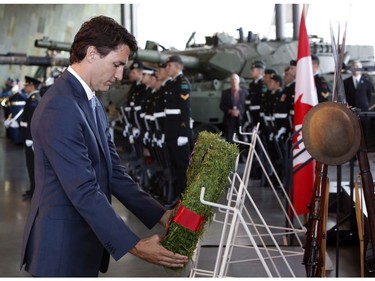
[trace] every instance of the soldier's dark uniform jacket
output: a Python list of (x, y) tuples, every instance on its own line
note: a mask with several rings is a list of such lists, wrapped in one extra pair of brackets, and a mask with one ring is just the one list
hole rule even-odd
[(168, 78), (167, 80), (163, 82), (159, 89), (158, 89), (154, 95), (153, 104), (153, 117), (155, 118), (155, 122), (157, 125), (155, 124), (155, 128), (156, 128), (158, 132), (164, 132), (164, 123), (166, 114), (165, 113), (165, 96), (167, 95), (170, 83), (172, 82), (171, 78)]
[(330, 100), (329, 99), (329, 96), (332, 91), (328, 83), (324, 77), (319, 75), (320, 74), (316, 74), (314, 77), (315, 84), (317, 92), (318, 100), (319, 103)]
[(283, 127), (287, 130), (290, 130), (289, 125), (290, 127), (288, 116), (289, 116), (290, 106), (288, 99), (284, 92), (280, 90), (273, 94), (275, 96), (273, 102), (274, 100), (273, 109), (273, 116), (275, 121), (276, 129), (278, 130)]
[(267, 92), (267, 88), (264, 82), (263, 78), (262, 78), (257, 81), (252, 81), (249, 85), (249, 95), (248, 95), (246, 100), (245, 101), (246, 106), (246, 110), (248, 110), (250, 114), (252, 125), (252, 126), (256, 126), (257, 123), (261, 121), (259, 116), (261, 109), (262, 103), (263, 103), (262, 99), (264, 99)]
[(267, 96), (263, 104), (264, 106), (264, 111), (263, 111), (265, 116), (273, 116), (274, 113), (277, 105), (278, 105), (282, 93), (281, 90), (275, 90), (274, 92), (268, 91)]
[(135, 100), (135, 109), (137, 113), (137, 117), (140, 127), (141, 131), (144, 133), (147, 129), (144, 118), (146, 114), (147, 108), (151, 105), (149, 104), (152, 92), (152, 88), (145, 85), (141, 92), (140, 90), (138, 97)]
[(190, 83), (186, 77), (181, 72), (177, 77), (172, 80), (168, 85), (168, 91), (166, 91), (164, 96), (165, 106), (165, 121), (164, 126), (166, 139), (170, 138), (187, 137), (190, 139), (192, 137), (191, 133), (190, 122), (191, 109), (190, 104), (191, 87)]
[(140, 82), (136, 82), (134, 83), (133, 83), (130, 89), (129, 89), (127, 101), (125, 109), (129, 122), (131, 123), (133, 127), (139, 127), (136, 124), (135, 117), (134, 119), (135, 113), (135, 107), (138, 106), (139, 100), (141, 93), (145, 87), (145, 85)]
[(32, 140), (31, 132), (30, 128), (31, 120), (33, 114), (41, 98), (39, 91), (33, 91), (28, 97), (25, 104), (23, 114), (22, 112), (20, 123), (21, 130), (21, 134), (23, 141), (28, 140)]
[(294, 107), (295, 87), (295, 83), (293, 80), (293, 82), (286, 85), (285, 86), (282, 92), (282, 97), (281, 95), (280, 100), (285, 102), (286, 110), (287, 114), (288, 112), (289, 125), (287, 129), (289, 129), (289, 132), (292, 132), (294, 127)]

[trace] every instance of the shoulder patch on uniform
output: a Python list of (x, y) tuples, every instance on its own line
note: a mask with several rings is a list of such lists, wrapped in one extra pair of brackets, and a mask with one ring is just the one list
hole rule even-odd
[(321, 92), (321, 95), (325, 98), (327, 98), (329, 96), (329, 92)]
[(181, 99), (186, 100), (189, 98), (190, 94), (180, 94)]
[(189, 85), (184, 83), (182, 84), (181, 85), (181, 89), (189, 89)]

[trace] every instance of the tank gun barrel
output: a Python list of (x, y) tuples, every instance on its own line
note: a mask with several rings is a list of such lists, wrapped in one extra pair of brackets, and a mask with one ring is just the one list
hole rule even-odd
[(20, 65), (41, 66), (68, 66), (69, 64), (69, 59), (67, 58), (50, 57), (46, 56), (47, 57), (33, 56), (28, 56), (25, 54), (15, 54), (10, 53), (6, 54), (0, 54), (0, 65)]
[(71, 48), (71, 43), (65, 42), (61, 42), (47, 39), (49, 38), (47, 37), (42, 37), (44, 38), (35, 40), (34, 45), (36, 47), (41, 48), (45, 48), (49, 50), (66, 51), (68, 51), (69, 52)]
[[(159, 63), (166, 62), (169, 56), (173, 55), (175, 53), (171, 52), (160, 52), (155, 50), (151, 50), (139, 49), (134, 55), (131, 59), (137, 59), (146, 62), (155, 63)], [(190, 68), (195, 68), (199, 67), (199, 59), (196, 57), (188, 56), (179, 54), (183, 62), (185, 67)]]

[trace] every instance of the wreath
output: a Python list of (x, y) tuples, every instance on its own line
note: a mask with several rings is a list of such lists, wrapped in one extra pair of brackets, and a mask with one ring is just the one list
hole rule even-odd
[(199, 135), (190, 158), (190, 162), (187, 171), (187, 186), (186, 190), (182, 195), (181, 200), (170, 220), (166, 236), (161, 243), (164, 247), (173, 252), (188, 256), (191, 260), (198, 242), (204, 232), (204, 225), (211, 220), (213, 213), (212, 207), (201, 203), (200, 198), (201, 188), (205, 186), (205, 200), (212, 202), (218, 202), (218, 201), (228, 185), (228, 176), (235, 166), (235, 162), (239, 152), (237, 145), (229, 143), (220, 138), (220, 134), (216, 134), (203, 131)]

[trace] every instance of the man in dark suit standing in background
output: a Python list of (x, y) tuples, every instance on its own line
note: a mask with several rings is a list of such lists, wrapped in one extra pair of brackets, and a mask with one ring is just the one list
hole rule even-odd
[(344, 85), (346, 97), (347, 101), (349, 105), (357, 108), (364, 112), (368, 111), (372, 96), (373, 88), (371, 83), (366, 77), (362, 75), (362, 62), (355, 60), (351, 64), (351, 69), (352, 75), (344, 80)]
[(34, 113), (31, 124), (36, 166), (35, 173), (36, 185), (27, 222), (25, 227), (21, 265), (26, 264), (25, 269), (34, 276), (67, 277), (95, 277), (101, 272), (107, 272), (110, 254), (116, 261), (129, 252), (148, 262), (169, 267), (183, 267), (187, 262), (187, 257), (173, 253), (160, 245), (161, 238), (158, 234), (141, 240), (115, 211), (111, 204), (111, 196), (114, 196), (149, 228), (158, 223), (167, 224), (171, 213), (140, 188), (130, 177), (122, 165), (111, 137), (105, 112), (95, 95), (95, 91), (106, 92), (115, 81), (122, 79), (124, 67), (131, 52), (137, 51), (137, 43), (133, 35), (112, 19), (104, 16), (98, 16), (84, 23), (74, 38), (70, 53), (70, 66), (45, 94)]
[[(351, 62), (351, 69), (352, 75), (344, 80), (344, 86), (347, 103), (351, 106), (358, 108), (361, 112), (365, 112), (369, 111), (369, 107), (371, 103), (372, 93), (374, 90), (372, 84), (362, 73), (362, 64), (359, 60), (355, 60)], [(360, 117), (365, 137), (367, 136), (368, 124), (368, 120), (367, 116), (360, 115)]]
[(233, 142), (233, 137), (234, 133), (239, 134), (239, 127), (243, 125), (243, 120), (245, 109), (245, 100), (249, 94), (247, 90), (240, 87), (240, 77), (235, 73), (230, 76), (230, 81), (231, 87), (223, 91), (221, 96), (220, 107), (224, 114), (223, 120), (224, 128), (224, 133), (225, 139), (229, 142)]

